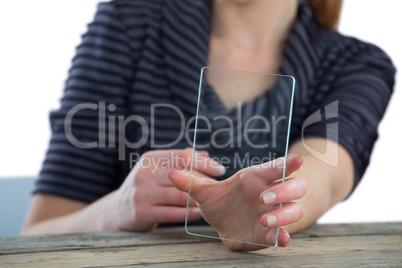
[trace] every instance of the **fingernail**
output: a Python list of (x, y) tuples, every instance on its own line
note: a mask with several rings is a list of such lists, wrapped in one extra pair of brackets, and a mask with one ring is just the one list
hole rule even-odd
[(276, 197), (276, 194), (273, 192), (268, 192), (263, 194), (263, 198), (264, 204), (268, 204), (274, 201), (275, 201)]
[(220, 175), (224, 175), (226, 173), (226, 169), (223, 165), (219, 165), (217, 168), (217, 170)]
[(268, 226), (270, 226), (274, 225), (277, 221), (277, 217), (273, 215), (269, 215), (268, 214), (267, 219)]

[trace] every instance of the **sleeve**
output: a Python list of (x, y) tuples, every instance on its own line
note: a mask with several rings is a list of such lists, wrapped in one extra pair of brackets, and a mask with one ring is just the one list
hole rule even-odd
[(118, 171), (118, 147), (116, 143), (115, 125), (108, 123), (108, 119), (117, 117), (125, 114), (130, 82), (133, 74), (133, 63), (128, 38), (123, 24), (119, 19), (117, 10), (113, 3), (103, 3), (98, 6), (94, 21), (88, 27), (87, 31), (82, 37), (81, 43), (77, 48), (66, 82), (60, 108), (50, 113), (50, 118), (52, 134), (47, 153), (37, 182), (34, 189), (34, 193), (43, 193), (55, 195), (87, 203), (93, 202), (116, 188), (116, 178)]
[[(377, 129), (384, 114), (392, 93), (394, 84), (395, 69), (390, 59), (382, 50), (375, 46), (370, 44), (361, 43), (357, 45), (362, 49), (342, 65), (337, 66), (338, 71), (326, 75), (335, 77), (329, 88), (328, 92), (319, 103), (318, 108), (321, 111), (323, 120), (314, 123), (304, 129), (304, 138), (309, 137), (319, 137), (328, 138), (336, 141), (347, 150), (354, 162), (355, 174), (354, 190), (360, 181), (369, 163), (370, 157), (374, 144), (378, 137)], [(337, 127), (330, 127), (331, 124)], [(318, 97), (322, 92), (318, 92)]]

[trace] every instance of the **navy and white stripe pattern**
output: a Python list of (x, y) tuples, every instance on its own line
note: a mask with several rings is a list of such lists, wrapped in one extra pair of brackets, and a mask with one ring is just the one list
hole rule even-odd
[[(150, 122), (150, 105), (157, 103), (170, 103), (179, 107), (189, 117), (195, 114), (200, 69), (207, 64), (209, 33), (210, 1), (178, 0), (146, 0), (140, 1), (118, 0), (100, 4), (94, 20), (84, 35), (72, 63), (60, 108), (50, 114), (52, 136), (47, 154), (34, 192), (51, 194), (89, 203), (118, 188), (129, 172), (128, 154), (132, 152), (143, 153), (151, 149), (150, 140), (138, 150), (126, 149), (126, 161), (118, 161), (118, 148), (107, 147), (88, 149), (78, 149), (67, 140), (64, 129), (64, 119), (71, 108), (78, 104), (105, 102), (106, 107), (112, 103), (115, 109), (105, 108), (105, 117), (138, 115)], [(301, 127), (305, 119), (312, 113), (335, 101), (339, 102), (339, 143), (350, 153), (355, 165), (356, 174), (355, 187), (360, 180), (368, 164), (373, 145), (377, 138), (377, 128), (392, 93), (395, 70), (389, 57), (377, 47), (326, 29), (317, 22), (309, 5), (301, 0), (299, 6), (298, 19), (287, 41), (281, 73), (294, 76), (297, 81), (291, 133), (291, 143), (301, 138)], [(77, 139), (84, 142), (99, 141), (98, 110), (84, 109), (75, 114), (71, 131)], [(155, 143), (166, 143), (175, 140), (180, 134), (180, 121), (176, 113), (170, 109), (158, 109), (155, 116)], [(307, 127), (304, 137), (326, 137), (326, 121)], [(129, 123), (125, 134), (130, 141), (138, 141), (143, 134), (137, 123)], [(183, 140), (177, 147), (188, 147)]]

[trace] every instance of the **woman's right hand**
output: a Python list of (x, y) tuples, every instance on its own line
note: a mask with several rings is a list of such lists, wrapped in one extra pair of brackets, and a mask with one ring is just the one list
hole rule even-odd
[[(183, 222), (186, 216), (187, 194), (176, 189), (167, 176), (172, 169), (189, 170), (191, 166), (192, 148), (180, 150), (162, 150), (150, 151), (142, 155), (119, 189), (115, 191), (109, 200), (109, 215), (105, 215), (110, 225), (108, 229), (113, 229), (133, 231), (147, 231), (156, 228), (159, 223), (172, 223)], [(206, 177), (212, 176), (217, 177), (222, 176), (225, 172), (225, 168), (215, 161), (209, 158), (207, 152), (195, 152), (195, 158), (193, 170), (194, 175)], [(201, 218), (201, 214), (194, 201), (190, 200), (188, 221), (193, 221)]]
[[(188, 171), (191, 166), (192, 149), (168, 150), (149, 151), (143, 155), (128, 175), (120, 188), (106, 195), (95, 202), (88, 204), (58, 196), (39, 193), (34, 195), (31, 206), (20, 234), (49, 234), (114, 230), (143, 231), (151, 230), (161, 223), (172, 223), (185, 221), (187, 201), (187, 193), (176, 189), (168, 177), (169, 172), (173, 169)], [(225, 173), (225, 169), (216, 162), (209, 158), (207, 152), (196, 152), (193, 173), (199, 177), (210, 178), (210, 176), (219, 177)], [(195, 220), (202, 217), (194, 201), (190, 201), (189, 220)]]

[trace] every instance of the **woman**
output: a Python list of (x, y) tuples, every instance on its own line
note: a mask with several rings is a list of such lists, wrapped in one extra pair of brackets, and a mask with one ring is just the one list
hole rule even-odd
[[(215, 182), (209, 178), (222, 176), (226, 171), (218, 165), (196, 166), (191, 196), (196, 202), (190, 203), (189, 220), (200, 219), (200, 212), (222, 237), (265, 244), (271, 241), (273, 227), (282, 226), (278, 240), (280, 246), (287, 246), (290, 234), (310, 225), (333, 206), (347, 197), (359, 182), (367, 166), (372, 148), (377, 137), (376, 129), (383, 115), (392, 91), (395, 70), (389, 58), (377, 47), (339, 34), (318, 22), (308, 1), (266, 1), (249, 0), (181, 1), (125, 1), (121, 0), (100, 5), (95, 19), (84, 36), (70, 71), (60, 109), (51, 114), (53, 137), (35, 191), (34, 197), (22, 233), (27, 234), (117, 230), (147, 231), (162, 223), (184, 222), (188, 182), (188, 174), (176, 171), (187, 167), (173, 163), (173, 156), (189, 159), (192, 154), (184, 140), (174, 146), (175, 150), (153, 150), (150, 140), (133, 150), (126, 144), (123, 155), (117, 147), (105, 146), (106, 140), (100, 137), (99, 113), (103, 102), (103, 118), (138, 116), (150, 124), (151, 106), (156, 103), (174, 104), (187, 116), (191, 116), (196, 106), (199, 71), (204, 66), (293, 75), (297, 82), (290, 143), (287, 175), (294, 177), (281, 184), (274, 184), (280, 177), (284, 159), (279, 159), (269, 165), (243, 169), (221, 182)], [(161, 109), (156, 120), (154, 137), (157, 142), (167, 143), (180, 135), (180, 123), (171, 109)], [(337, 139), (328, 139), (326, 122), (322, 121), (305, 129), (301, 140), (303, 123), (311, 113), (337, 102), (336, 110), (339, 127)], [(250, 205), (243, 202), (251, 193), (239, 191), (250, 184), (250, 178), (258, 178), (253, 182), (258, 190), (259, 206), (285, 203), (282, 208), (266, 212), (251, 209), (259, 221), (251, 222), (228, 208), (250, 209)], [(114, 138), (123, 135), (134, 144), (145, 134), (138, 123), (129, 125), (125, 120), (119, 124), (124, 126)], [(230, 87), (223, 87), (219, 77), (210, 76), (209, 81), (224, 104), (230, 107)], [(74, 114), (70, 136), (65, 131), (65, 123), (71, 109), (83, 103), (99, 103)], [(256, 250), (256, 246), (225, 241), (225, 245), (232, 250)], [(98, 141), (92, 149), (77, 148), (71, 141), (72, 136), (84, 143)], [(212, 184), (218, 193), (229, 196), (216, 210), (216, 195), (210, 196)], [(259, 96), (263, 93), (256, 85), (250, 85), (251, 90), (241, 97), (247, 99)], [(198, 152), (195, 156), (205, 162), (212, 161), (206, 152)], [(172, 158), (168, 168), (156, 164), (163, 157)], [(130, 171), (130, 158), (133, 154), (141, 156)], [(252, 224), (256, 233), (245, 233), (243, 227)], [(328, 152), (318, 160), (311, 151)], [(153, 164), (152, 169), (141, 166), (142, 160)], [(314, 1), (315, 7), (330, 1)], [(107, 134), (113, 124), (104, 126)], [(329, 165), (336, 156), (337, 165)], [(335, 26), (337, 16), (329, 23)]]

